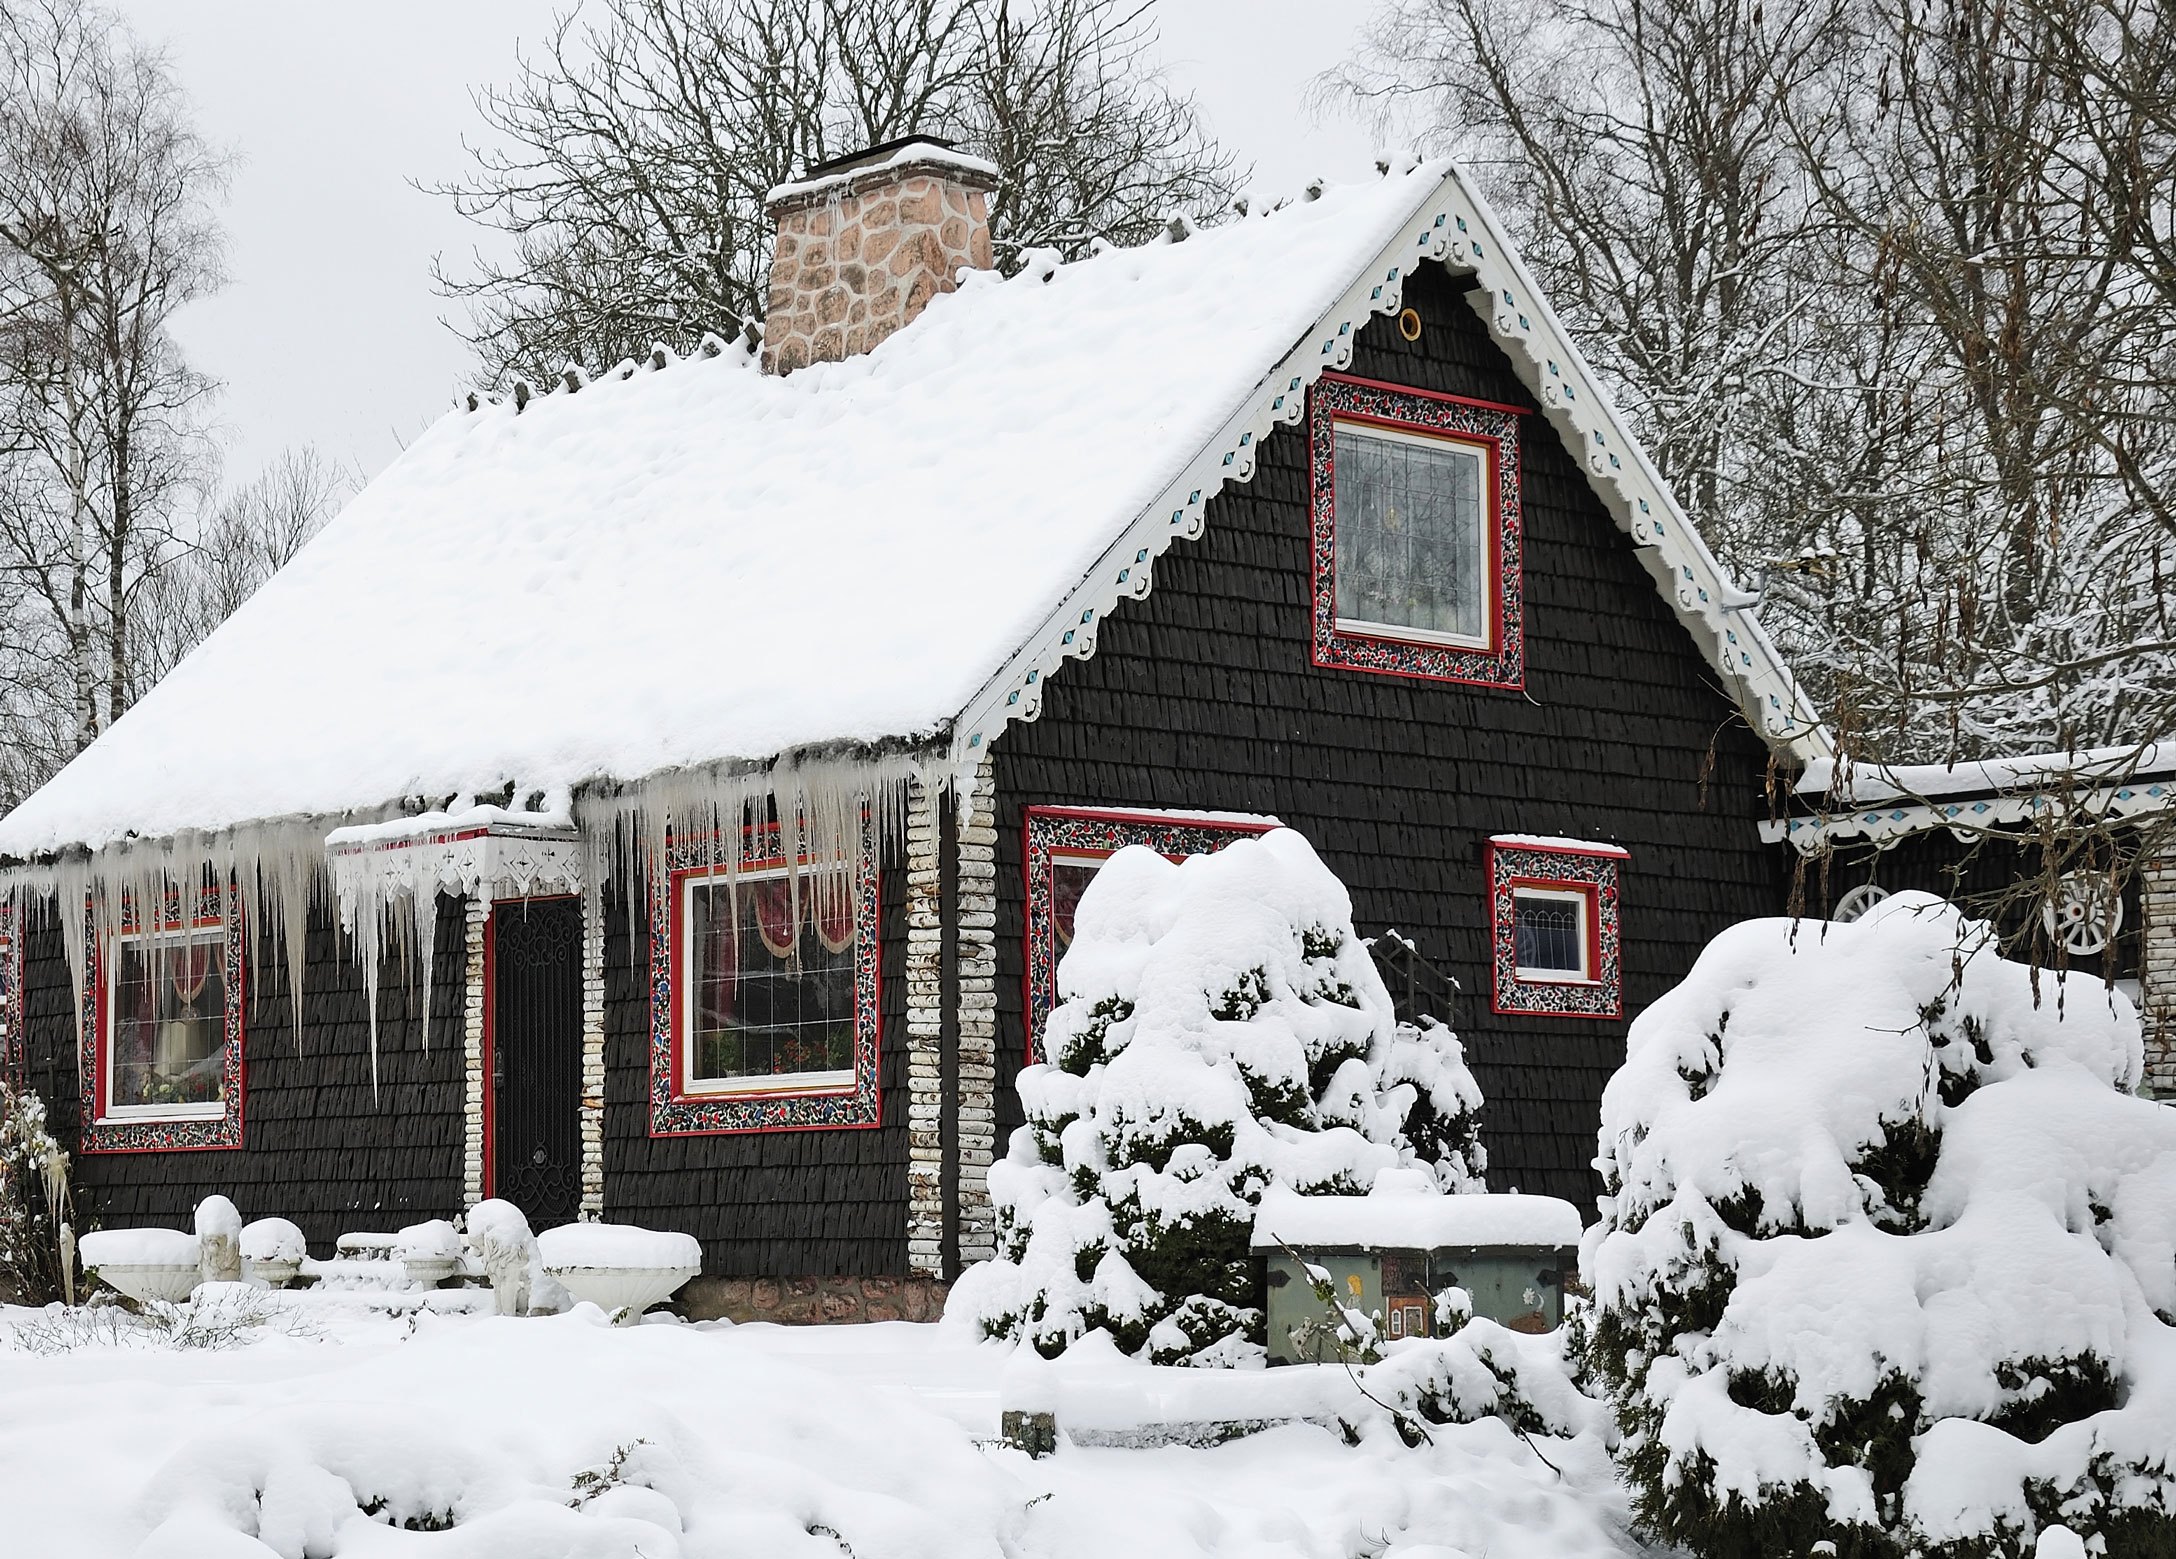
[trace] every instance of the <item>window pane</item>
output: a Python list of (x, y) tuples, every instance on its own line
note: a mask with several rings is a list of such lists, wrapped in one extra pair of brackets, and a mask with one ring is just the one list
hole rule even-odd
[(115, 1107), (216, 1104), (223, 1100), (226, 1045), (225, 933), (215, 931), (199, 935), (121, 940), (115, 949), (110, 1042), (111, 1066), (109, 1102)]
[(1075, 913), (1081, 896), (1100, 867), (1102, 861), (1076, 858), (1062, 858), (1052, 861), (1052, 925), (1056, 949), (1061, 955), (1073, 941)]
[(1486, 638), (1487, 558), (1482, 511), (1482, 454), (1470, 446), (1381, 437), (1340, 424), (1335, 430), (1333, 487), (1336, 607), (1339, 620), (1384, 624), (1479, 640)]
[(1579, 905), (1569, 899), (1519, 893), (1515, 897), (1517, 966), (1522, 969), (1582, 974), (1586, 969)]
[(691, 1081), (853, 1070), (856, 1021), (854, 903), (850, 873), (802, 873), (797, 886), (784, 876), (698, 883), (692, 887), (689, 914), (692, 999), (689, 1040)]

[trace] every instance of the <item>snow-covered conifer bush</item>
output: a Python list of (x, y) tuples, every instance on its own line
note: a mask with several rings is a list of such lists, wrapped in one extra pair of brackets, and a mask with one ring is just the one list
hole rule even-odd
[(1600, 1161), (1607, 1192), (1582, 1260), (1597, 1292), (1591, 1359), (1614, 1399), (1639, 1515), (1651, 1532), (1708, 1559), (1825, 1552), (1862, 1559), (2030, 1555), (2038, 1531), (2061, 1521), (2112, 1559), (2176, 1553), (2176, 1109), (2133, 1096), (2142, 1065), (2139, 1023), (2127, 1000), (2092, 981), (2054, 982), (2000, 956), (1990, 929), (1926, 894), (1900, 894), (1851, 925), (1764, 919), (1718, 936), (1683, 983), (1633, 1023), (1627, 1062), (1605, 1092)]
[(1254, 1206), (1270, 1183), (1314, 1193), (1367, 1194), (1380, 1171), (1423, 1164), (1441, 1191), (1479, 1190), (1482, 1159), (1473, 1131), (1480, 1094), (1448, 1029), (1402, 1026), (1353, 920), (1348, 893), (1297, 833), (1284, 829), (1176, 864), (1143, 847), (1126, 848), (1105, 863), (1080, 900), (1040, 1064), (1023, 1070), (1018, 1087), (1028, 1118), (989, 1177), (998, 1216), (998, 1257), (964, 1276), (953, 1302), (992, 1335), (1023, 1337), (1051, 1356), (1091, 1329), (1107, 1329), (1125, 1353), (1163, 1363), (1226, 1364), (1261, 1355), (1263, 1318), (1255, 1304), (1249, 1244)]

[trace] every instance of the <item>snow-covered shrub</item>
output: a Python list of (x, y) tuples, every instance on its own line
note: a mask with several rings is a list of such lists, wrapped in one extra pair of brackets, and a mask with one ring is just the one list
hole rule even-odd
[(1348, 893), (1297, 833), (1281, 830), (1177, 863), (1137, 846), (1110, 857), (1081, 897), (1046, 1036), (1047, 1062), (1023, 1070), (1018, 1086), (1028, 1119), (989, 1178), (998, 1216), (998, 1257), (964, 1276), (952, 1303), (993, 1335), (1024, 1337), (1051, 1356), (1091, 1329), (1108, 1329), (1125, 1353), (1162, 1362), (1226, 1364), (1261, 1355), (1263, 1317), (1255, 1302), (1249, 1244), (1254, 1205), (1273, 1182), (1304, 1192), (1367, 1194), (1381, 1171), (1424, 1164), (1440, 1191), (1479, 1189), (1482, 1159), (1473, 1134), (1480, 1094), (1449, 1031), (1402, 1026), (1353, 920)]
[(1395, 1412), (1433, 1424), (1464, 1423), (1497, 1416), (1524, 1432), (1571, 1436), (1605, 1427), (1606, 1406), (1582, 1393), (1567, 1359), (1563, 1332), (1523, 1335), (1485, 1318), (1467, 1320), (1447, 1335), (1390, 1342), (1381, 1360), (1357, 1371), (1366, 1393)]
[(48, 1129), (44, 1102), (34, 1093), (16, 1089), (0, 1079), (0, 1301), (40, 1303), (72, 1295), (73, 1241), (66, 1228), (68, 1200), (68, 1158)]
[(1591, 1360), (1613, 1396), (1640, 1518), (1653, 1533), (1710, 1559), (1825, 1551), (1868, 1559), (2029, 1555), (2038, 1530), (2062, 1521), (2113, 1559), (2176, 1552), (2176, 1111), (2131, 1095), (2142, 1070), (2139, 1023), (2127, 1000), (2093, 982), (2043, 980), (1999, 955), (1991, 930), (1925, 894), (1900, 894), (1848, 926), (1772, 919), (1739, 925), (1714, 940), (1683, 983), (1634, 1022), (1627, 1061), (1605, 1092), (1599, 1165), (1608, 1191), (1582, 1260), (1597, 1289)]

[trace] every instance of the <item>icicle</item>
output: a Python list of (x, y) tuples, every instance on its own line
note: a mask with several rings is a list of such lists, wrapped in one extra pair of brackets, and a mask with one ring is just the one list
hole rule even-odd
[(435, 882), (418, 884), (412, 894), (414, 939), (419, 949), (422, 969), (422, 1047), (425, 1054), (429, 1053), (433, 986), (435, 970), (435, 930), (439, 889)]

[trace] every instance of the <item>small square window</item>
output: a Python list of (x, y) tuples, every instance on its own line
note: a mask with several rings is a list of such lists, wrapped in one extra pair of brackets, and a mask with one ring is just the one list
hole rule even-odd
[(1494, 959), (1494, 1008), (1496, 1012), (1603, 1018), (1620, 1017), (1623, 1011), (1619, 875), (1627, 854), (1616, 845), (1508, 834), (1491, 840), (1488, 855)]
[(1590, 891), (1530, 886), (1514, 888), (1516, 975), (1522, 981), (1592, 981), (1593, 975), (1589, 946), (1593, 916)]
[(1312, 657), (1316, 665), (1515, 688), (1524, 685), (1517, 410), (1329, 374), (1315, 386), (1310, 403), (1314, 577)]

